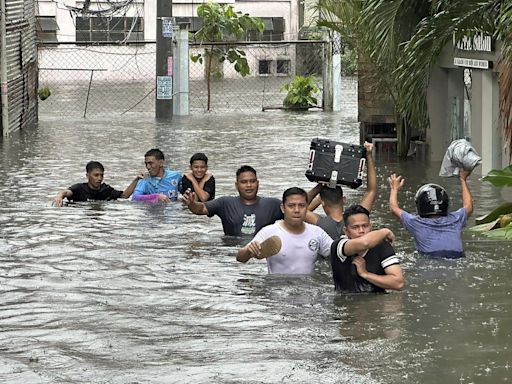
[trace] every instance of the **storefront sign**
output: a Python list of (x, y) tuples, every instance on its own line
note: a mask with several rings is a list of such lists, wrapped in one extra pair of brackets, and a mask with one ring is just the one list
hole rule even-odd
[(492, 41), (491, 36), (479, 34), (474, 35), (476, 36), (470, 37), (465, 36), (455, 44), (455, 40), (454, 43), (456, 48), (460, 50), (468, 51), (487, 52), (493, 52), (493, 45)]
[(492, 67), (492, 63), (491, 63), (487, 60), (481, 60), (465, 58), (454, 57), (454, 62), (453, 62), (455, 66), (483, 69), (488, 69)]

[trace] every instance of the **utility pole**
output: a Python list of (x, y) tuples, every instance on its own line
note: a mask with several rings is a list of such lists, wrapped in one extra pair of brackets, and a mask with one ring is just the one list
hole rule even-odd
[(172, 17), (172, 0), (157, 0), (157, 20), (156, 24), (157, 28), (156, 35), (156, 86), (155, 117), (158, 119), (171, 119), (173, 114), (173, 60), (172, 49), (174, 29), (174, 20)]

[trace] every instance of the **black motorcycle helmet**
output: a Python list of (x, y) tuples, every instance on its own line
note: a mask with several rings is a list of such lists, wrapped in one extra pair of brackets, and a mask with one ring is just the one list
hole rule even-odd
[(417, 213), (422, 217), (426, 217), (434, 215), (439, 215), (446, 216), (448, 212), (449, 201), (449, 197), (445, 189), (440, 185), (429, 183), (420, 187), (416, 193), (415, 197), (415, 201), (417, 209)]

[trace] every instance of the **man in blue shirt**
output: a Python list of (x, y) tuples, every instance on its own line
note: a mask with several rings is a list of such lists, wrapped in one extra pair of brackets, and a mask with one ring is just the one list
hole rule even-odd
[(150, 149), (145, 155), (145, 166), (149, 173), (149, 177), (140, 180), (135, 188), (132, 199), (135, 201), (141, 201), (151, 203), (166, 202), (175, 201), (178, 196), (178, 186), (181, 179), (181, 173), (164, 168), (164, 153), (158, 149)]
[(459, 177), (460, 181), (463, 207), (455, 211), (449, 211), (449, 198), (444, 188), (436, 184), (426, 184), (419, 188), (416, 194), (415, 201), (417, 209), (417, 215), (408, 212), (400, 208), (398, 201), (398, 191), (404, 186), (404, 181), (400, 175), (392, 174), (388, 179), (390, 186), (390, 209), (394, 216), (400, 220), (407, 231), (413, 235), (418, 252), (430, 257), (455, 258), (464, 257), (464, 252), (461, 233), (473, 211), (473, 199), (467, 184), (467, 178), (471, 172), (460, 168)]

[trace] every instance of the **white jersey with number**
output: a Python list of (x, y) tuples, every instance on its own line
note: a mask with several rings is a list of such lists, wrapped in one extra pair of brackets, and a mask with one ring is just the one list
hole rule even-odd
[(253, 240), (257, 241), (261, 243), (268, 238), (275, 235), (279, 236), (282, 244), (281, 249), (277, 255), (267, 258), (267, 263), (269, 274), (310, 274), (313, 272), (315, 263), (319, 255), (326, 257), (330, 255), (330, 248), (333, 240), (324, 230), (317, 226), (305, 223), (305, 230), (300, 234), (292, 234), (285, 229), (283, 221), (276, 222), (261, 229), (256, 235)]

